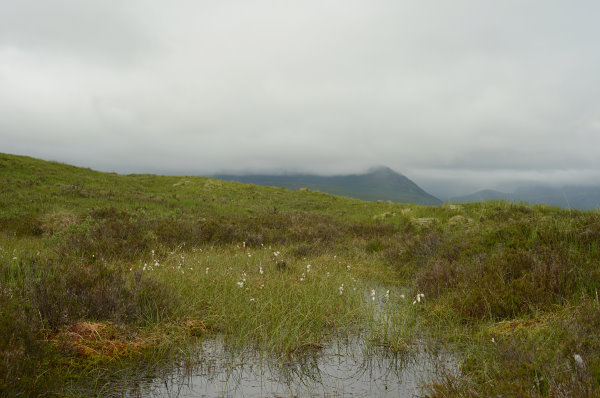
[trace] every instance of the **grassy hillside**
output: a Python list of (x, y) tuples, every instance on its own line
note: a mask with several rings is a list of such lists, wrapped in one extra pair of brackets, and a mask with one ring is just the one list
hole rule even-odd
[[(366, 202), (326, 194), (255, 186), (200, 177), (171, 177), (109, 174), (31, 158), (0, 154), (0, 395), (86, 396), (115, 394), (115, 375), (150, 372), (162, 363), (186, 359), (186, 346), (206, 335), (221, 334), (231, 347), (250, 347), (286, 359), (323, 346), (333, 333), (358, 333), (391, 354), (410, 353), (415, 339), (444, 344), (458, 359), (462, 374), (428, 387), (431, 396), (597, 396), (600, 392), (600, 300), (600, 215), (596, 212), (567, 211), (545, 206), (522, 206), (499, 201), (434, 207)], [(364, 295), (380, 286), (392, 292), (383, 308), (394, 326), (383, 324)], [(425, 297), (416, 305), (411, 302), (421, 293)]]

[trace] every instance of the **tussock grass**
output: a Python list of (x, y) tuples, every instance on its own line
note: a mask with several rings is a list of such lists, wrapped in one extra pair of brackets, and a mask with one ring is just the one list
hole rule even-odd
[[(363, 287), (341, 261), (330, 256), (302, 260), (288, 259), (285, 253), (279, 253), (272, 248), (253, 249), (232, 247), (223, 249), (210, 249), (188, 253), (174, 252), (161, 262), (155, 261), (154, 266), (146, 265), (146, 271), (175, 291), (182, 300), (174, 316), (179, 317), (193, 316), (205, 323), (207, 329), (224, 333), (230, 343), (240, 346), (254, 345), (258, 348), (275, 352), (292, 352), (306, 346), (321, 345), (329, 333), (340, 328), (349, 330), (358, 327), (363, 316)], [(281, 270), (277, 265), (282, 260), (288, 265)], [(340, 295), (340, 287), (343, 283), (345, 287)]]

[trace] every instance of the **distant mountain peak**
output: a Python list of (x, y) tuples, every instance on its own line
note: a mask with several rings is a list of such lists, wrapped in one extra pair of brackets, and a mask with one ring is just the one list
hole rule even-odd
[(369, 174), (390, 175), (401, 175), (401, 174), (397, 172), (386, 166), (374, 166), (376, 167), (372, 167), (366, 172)]
[(403, 175), (385, 166), (370, 168), (367, 173), (360, 174), (329, 176), (324, 176), (304, 174), (300, 175), (248, 175), (242, 176), (222, 175), (214, 176), (218, 178), (261, 185), (276, 186), (292, 189), (306, 188), (323, 192), (365, 200), (388, 200), (403, 203), (415, 203), (427, 205), (440, 205), (441, 201), (423, 190), (415, 183)]

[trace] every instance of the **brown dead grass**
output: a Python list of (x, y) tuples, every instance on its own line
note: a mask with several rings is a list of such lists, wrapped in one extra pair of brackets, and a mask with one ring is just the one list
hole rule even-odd
[(70, 226), (78, 224), (78, 219), (77, 215), (72, 212), (65, 210), (61, 210), (57, 211), (54, 211), (43, 216), (41, 228), (45, 233), (52, 234), (62, 231), (66, 229)]
[[(46, 336), (46, 339), (62, 351), (69, 355), (86, 358), (108, 359), (109, 360), (138, 353), (144, 350), (160, 345), (161, 335), (156, 331), (148, 333), (142, 336), (128, 336), (125, 331), (108, 322), (77, 322), (56, 333)], [(193, 337), (200, 337), (212, 329), (201, 320), (189, 318), (180, 323), (172, 325), (178, 329), (183, 329), (182, 335)]]
[(96, 356), (110, 359), (140, 351), (148, 346), (148, 342), (138, 337), (130, 338), (111, 324), (106, 322), (79, 322), (70, 326), (62, 331), (46, 337), (50, 341), (63, 351), (75, 356), (84, 357)]

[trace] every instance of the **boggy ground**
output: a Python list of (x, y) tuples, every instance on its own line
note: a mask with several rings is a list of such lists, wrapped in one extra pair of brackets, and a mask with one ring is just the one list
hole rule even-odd
[[(600, 213), (495, 202), (435, 207), (365, 202), (314, 192), (259, 187), (198, 177), (124, 176), (4, 154), (0, 158), (0, 392), (5, 396), (85, 396), (107, 390), (115, 375), (127, 369), (148, 372), (166, 362), (185, 359), (189, 343), (208, 335), (222, 334), (230, 346), (252, 347), (284, 358), (321, 347), (333, 333), (362, 333), (376, 346), (397, 352), (410, 349), (411, 341), (425, 333), (444, 343), (456, 356), (462, 372), (428, 388), (430, 396), (598, 396), (600, 392), (600, 301)], [(373, 303), (383, 303), (392, 322), (381, 322)]]

